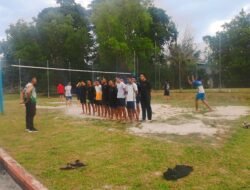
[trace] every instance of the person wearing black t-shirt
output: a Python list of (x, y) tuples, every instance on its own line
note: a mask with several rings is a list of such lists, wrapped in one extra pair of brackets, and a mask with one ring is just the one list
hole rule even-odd
[(109, 106), (108, 102), (109, 98), (108, 99), (109, 93), (109, 86), (106, 79), (103, 79), (102, 82), (102, 107), (103, 111), (102, 113), (103, 117), (109, 117), (110, 113), (110, 110), (108, 104)]
[(87, 96), (88, 112), (90, 116), (91, 114), (91, 109), (92, 107), (92, 112), (94, 116), (95, 114), (94, 100), (96, 95), (95, 88), (92, 84), (92, 82), (88, 80), (87, 83)]
[(79, 87), (79, 99), (82, 106), (83, 114), (86, 112), (87, 114), (87, 107), (86, 100), (87, 96), (86, 98), (87, 92), (86, 83), (83, 81), (81, 81)]
[(115, 84), (111, 79), (109, 82), (109, 93), (108, 100), (110, 111), (110, 119), (113, 120), (115, 116), (116, 120), (118, 118), (117, 111), (117, 92), (118, 92), (117, 88)]
[(141, 74), (140, 77), (140, 89), (141, 99), (142, 115), (142, 120), (145, 121), (146, 119), (146, 114), (148, 119), (148, 120), (152, 120), (152, 116), (151, 99), (151, 85), (149, 81), (147, 79), (145, 75), (146, 74)]

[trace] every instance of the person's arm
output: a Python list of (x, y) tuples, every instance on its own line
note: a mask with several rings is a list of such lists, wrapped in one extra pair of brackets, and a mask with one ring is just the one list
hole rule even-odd
[(193, 85), (193, 81), (191, 80), (189, 76), (186, 78), (188, 79), (188, 83), (191, 85)]
[(29, 86), (26, 91), (26, 99), (25, 103), (26, 103), (30, 100), (32, 89), (33, 91), (33, 86)]

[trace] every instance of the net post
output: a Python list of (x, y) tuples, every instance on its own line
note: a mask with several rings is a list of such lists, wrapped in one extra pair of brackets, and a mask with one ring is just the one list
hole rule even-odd
[(50, 86), (49, 73), (49, 62), (47, 59), (47, 86), (48, 90), (47, 88), (47, 95), (49, 99), (50, 97)]

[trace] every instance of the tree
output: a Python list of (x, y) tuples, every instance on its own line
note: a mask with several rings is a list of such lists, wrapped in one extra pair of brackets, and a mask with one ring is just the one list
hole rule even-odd
[(211, 52), (209, 55), (210, 64), (216, 79), (216, 84), (219, 84), (219, 75), (221, 74), (222, 78), (222, 82), (225, 87), (244, 87), (249, 86), (250, 58), (250, 22), (250, 13), (247, 14), (243, 9), (237, 16), (228, 23), (224, 24), (223, 31), (219, 32), (214, 36), (204, 36), (203, 40), (208, 44)]
[[(171, 66), (174, 71), (175, 75), (173, 77), (174, 81), (174, 85), (179, 87), (180, 89), (184, 87), (184, 84), (186, 84), (186, 76), (190, 74), (194, 74), (194, 70), (195, 70), (200, 57), (200, 51), (196, 49), (195, 44), (194, 46), (193, 38), (190, 34), (186, 32), (184, 36), (184, 37), (180, 43), (175, 43), (170, 46), (170, 55), (169, 59), (171, 63)], [(178, 80), (178, 84), (177, 86), (177, 82)]]

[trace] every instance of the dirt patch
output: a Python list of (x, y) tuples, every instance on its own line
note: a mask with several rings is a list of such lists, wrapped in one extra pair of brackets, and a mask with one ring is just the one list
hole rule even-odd
[(129, 129), (129, 132), (138, 135), (156, 135), (163, 134), (186, 135), (197, 134), (203, 136), (213, 136), (217, 134), (224, 133), (228, 127), (232, 127), (229, 125), (225, 125), (225, 123), (231, 123), (228, 121), (238, 120), (240, 117), (248, 115), (249, 111), (250, 111), (249, 107), (239, 106), (216, 107), (215, 110), (216, 111), (204, 113), (194, 113), (191, 108), (176, 108), (166, 105), (162, 105), (156, 104), (152, 106), (153, 112), (153, 116), (154, 120), (151, 122), (146, 122), (141, 124), (140, 127), (133, 127)]
[[(231, 122), (249, 114), (250, 108), (242, 106), (225, 106), (215, 107), (215, 110), (212, 112), (196, 113), (193, 108), (187, 108), (173, 107), (169, 105), (156, 104), (152, 105), (153, 113), (153, 122), (145, 122), (138, 124), (128, 124), (128, 132), (135, 135), (144, 136), (172, 135), (178, 135), (183, 136), (196, 134), (197, 135), (205, 137), (206, 136), (211, 137), (216, 135), (225, 133), (231, 126)], [(82, 110), (80, 105), (73, 104), (72, 106), (68, 107), (64, 105), (58, 106), (38, 106), (38, 109), (61, 109), (67, 116), (75, 117), (84, 119), (105, 120), (99, 117), (82, 114)]]

